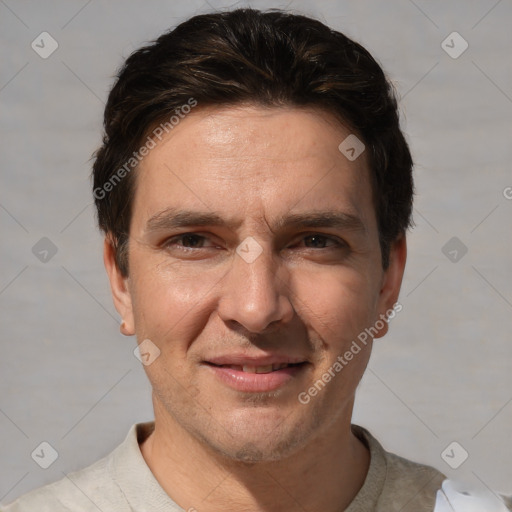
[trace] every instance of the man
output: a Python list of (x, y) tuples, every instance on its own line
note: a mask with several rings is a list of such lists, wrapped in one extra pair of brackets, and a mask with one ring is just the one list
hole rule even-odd
[(123, 443), (109, 455), (88, 468), (21, 497), (5, 511), (235, 511), (432, 511), (445, 476), (434, 469), (388, 453), (368, 431), (351, 423), (355, 392), (370, 357), (373, 339), (386, 335), (389, 320), (401, 309), (398, 299), (406, 258), (406, 231), (410, 224), (413, 191), (411, 155), (399, 126), (396, 101), (383, 71), (363, 47), (317, 21), (283, 12), (244, 9), (194, 17), (128, 57), (110, 94), (105, 111), (105, 136), (94, 162), (94, 194), (100, 227), (105, 234), (104, 259), (123, 334), (137, 337), (141, 359), (153, 389), (154, 422), (134, 425)]

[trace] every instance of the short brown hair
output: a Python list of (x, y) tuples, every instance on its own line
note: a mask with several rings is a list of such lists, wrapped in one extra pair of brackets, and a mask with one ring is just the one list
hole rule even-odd
[(231, 11), (194, 16), (131, 55), (120, 69), (105, 108), (103, 145), (96, 151), (93, 169), (93, 186), (99, 226), (102, 231), (110, 235), (116, 250), (116, 261), (123, 275), (128, 275), (127, 245), (134, 193), (136, 160), (133, 156), (151, 129), (169, 118), (192, 99), (200, 106), (230, 106), (246, 103), (271, 107), (283, 106), (312, 107), (327, 111), (355, 132), (364, 142), (369, 159), (374, 203), (378, 225), (383, 267), (388, 267), (390, 244), (410, 227), (413, 194), (412, 159), (407, 143), (400, 129), (397, 102), (391, 85), (378, 63), (362, 46), (342, 34), (311, 18), (274, 9), (263, 11), (245, 8)]

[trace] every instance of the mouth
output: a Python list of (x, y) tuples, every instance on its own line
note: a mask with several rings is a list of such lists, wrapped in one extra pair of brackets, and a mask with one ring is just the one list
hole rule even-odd
[(295, 367), (305, 363), (277, 363), (257, 366), (249, 364), (243, 365), (228, 364), (218, 365), (211, 363), (206, 363), (219, 368), (229, 368), (236, 371), (240, 372), (256, 374), (266, 374), (284, 369), (284, 368)]
[(231, 363), (221, 364), (209, 362), (204, 362), (204, 366), (212, 372), (215, 378), (223, 384), (237, 391), (248, 393), (258, 393), (274, 391), (278, 390), (287, 386), (291, 386), (293, 382), (303, 376), (310, 364), (306, 361), (298, 362), (276, 362), (257, 365), (251, 361), (244, 364), (233, 364)]

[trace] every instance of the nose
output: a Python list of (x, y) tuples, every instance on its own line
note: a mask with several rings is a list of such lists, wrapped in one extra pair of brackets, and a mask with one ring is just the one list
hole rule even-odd
[(218, 307), (218, 313), (222, 320), (227, 323), (236, 322), (252, 333), (260, 333), (270, 328), (272, 324), (282, 324), (290, 322), (294, 314), (294, 310), (290, 297), (291, 291), (282, 272), (279, 278), (277, 274), (279, 269), (269, 249), (265, 249), (254, 261), (248, 262), (235, 253), (231, 268), (224, 277), (222, 289)]

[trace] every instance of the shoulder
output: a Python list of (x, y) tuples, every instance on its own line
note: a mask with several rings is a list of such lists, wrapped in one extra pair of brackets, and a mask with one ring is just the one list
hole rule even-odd
[(385, 450), (379, 442), (369, 431), (353, 424), (353, 432), (369, 449), (371, 456), (370, 466), (366, 481), (362, 489), (366, 503), (371, 503), (374, 510), (381, 512), (399, 511), (404, 512), (433, 512), (435, 504), (436, 495), (446, 477), (439, 471), (433, 467), (415, 462)]
[(105, 512), (114, 511), (118, 512), (131, 511), (116, 481), (113, 472), (113, 463), (116, 456), (126, 443), (126, 440), (105, 457), (83, 469), (66, 475), (61, 479), (52, 483), (33, 490), (25, 494), (10, 504), (0, 506), (0, 512), (67, 512), (74, 511), (89, 512), (101, 510)]
[(108, 484), (108, 456), (88, 467), (70, 474), (55, 482), (33, 490), (23, 495), (12, 503), (3, 507), (1, 512), (69, 512), (70, 510), (97, 511), (98, 507), (95, 502), (100, 487)]
[(385, 483), (381, 499), (382, 503), (388, 506), (394, 506), (389, 510), (399, 510), (406, 512), (430, 511), (434, 510), (437, 492), (442, 487), (442, 482), (446, 479), (445, 475), (433, 467), (415, 462), (390, 452), (385, 452), (387, 463), (387, 469)]

